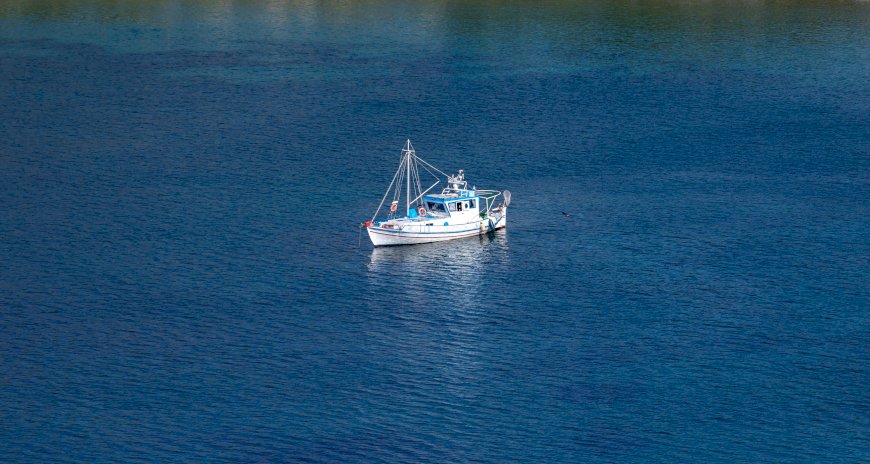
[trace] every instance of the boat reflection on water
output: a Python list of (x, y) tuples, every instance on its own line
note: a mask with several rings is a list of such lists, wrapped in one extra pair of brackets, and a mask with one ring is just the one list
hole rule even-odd
[(372, 329), (368, 343), (379, 347), (381, 357), (394, 360), (392, 366), (425, 366), (429, 381), (457, 397), (477, 398), (486, 393), (479, 390), (480, 380), (488, 370), (484, 352), (491, 343), (481, 331), (493, 316), (490, 308), (504, 303), (501, 289), (509, 266), (509, 251), (506, 231), (502, 230), (475, 237), (420, 245), (373, 248), (367, 270), (369, 308), (376, 319), (385, 322), (381, 329)]
[(509, 256), (507, 233), (504, 229), (476, 237), (452, 241), (400, 247), (377, 247), (372, 249), (368, 270), (370, 282), (376, 283), (377, 287), (388, 287), (394, 292), (408, 292), (404, 297), (437, 299), (448, 297), (455, 303), (481, 296), (479, 292), (492, 283), (489, 279), (492, 274), (505, 266)]

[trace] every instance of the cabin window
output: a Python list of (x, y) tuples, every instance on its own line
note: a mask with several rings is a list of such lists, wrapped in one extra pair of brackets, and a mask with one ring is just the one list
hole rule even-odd
[(462, 202), (457, 202), (456, 201), (457, 211), (462, 211), (463, 209), (463, 207)]
[(473, 199), (471, 200), (469, 200), (469, 204), (470, 208), (474, 209), (475, 207), (475, 200)]
[(449, 205), (449, 210), (452, 211), (456, 211), (457, 209), (457, 203), (455, 202), (450, 202)]
[(445, 212), (446, 214), (446, 209), (444, 204), (443, 203), (431, 202), (427, 202), (427, 207), (428, 211), (433, 212)]

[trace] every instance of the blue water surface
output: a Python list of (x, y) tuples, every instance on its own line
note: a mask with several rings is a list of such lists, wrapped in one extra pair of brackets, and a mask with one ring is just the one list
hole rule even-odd
[[(865, 2), (494, 1), (228, 2), (7, 1), (0, 4), (0, 462), (870, 462), (870, 6)], [(423, 157), (447, 172), (464, 168), (473, 185), (513, 191), (508, 231), (478, 238), (405, 248), (373, 249), (356, 226), (371, 216), (397, 165), (406, 137)]]

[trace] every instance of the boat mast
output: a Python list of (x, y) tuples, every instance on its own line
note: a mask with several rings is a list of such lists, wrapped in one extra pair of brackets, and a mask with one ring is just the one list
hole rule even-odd
[[(410, 139), (406, 139), (406, 143), (403, 149), (399, 165), (390, 183), (375, 212), (372, 217), (371, 222), (375, 222), (378, 214), (381, 210), (388, 196), (393, 192), (393, 202), (398, 203), (401, 199), (401, 184), (406, 181), (406, 211), (407, 217), (410, 217), (411, 204), (418, 200), (440, 183), (437, 173), (445, 177), (449, 177), (449, 175), (422, 159), (416, 156), (416, 153), (411, 144)], [(437, 180), (428, 188), (424, 190), (419, 173), (420, 164), (425, 170)], [(411, 198), (411, 185), (412, 179), (415, 183), (414, 190), (415, 197)], [(414, 176), (411, 175), (411, 163), (413, 163)]]
[(410, 171), (411, 159), (411, 155), (412, 151), (410, 141), (411, 140), (407, 139), (405, 148), (407, 156), (406, 161), (406, 189), (407, 211), (406, 215), (410, 218), (410, 207), (411, 203), (410, 190), (411, 178)]

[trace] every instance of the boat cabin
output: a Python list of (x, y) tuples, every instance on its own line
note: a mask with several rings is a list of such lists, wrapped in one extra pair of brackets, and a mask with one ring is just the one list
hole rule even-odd
[(426, 210), (429, 215), (433, 215), (437, 217), (464, 217), (466, 216), (475, 218), (479, 216), (480, 206), (480, 198), (476, 195), (474, 191), (466, 190), (459, 190), (458, 192), (427, 195), (423, 199)]

